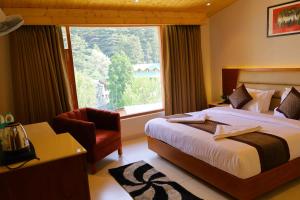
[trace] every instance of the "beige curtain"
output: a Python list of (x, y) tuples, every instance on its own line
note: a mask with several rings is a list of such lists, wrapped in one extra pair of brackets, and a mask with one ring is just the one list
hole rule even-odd
[(52, 26), (24, 26), (19, 29), (10, 35), (10, 47), (14, 100), (15, 112), (15, 116), (18, 121), (25, 124), (46, 121), (50, 122), (57, 114), (70, 110), (71, 106), (65, 70), (65, 65), (63, 53), (63, 44), (61, 31), (60, 27)]
[(201, 110), (207, 107), (206, 97), (204, 84), (201, 45), (201, 37), (200, 26), (188, 25), (178, 25), (173, 26), (164, 26), (162, 31), (163, 43), (163, 71), (164, 81), (165, 103), (165, 111), (166, 115), (196, 111)]

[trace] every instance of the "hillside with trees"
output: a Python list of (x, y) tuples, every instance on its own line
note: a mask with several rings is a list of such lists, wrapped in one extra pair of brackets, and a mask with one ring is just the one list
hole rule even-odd
[(160, 61), (160, 48), (158, 31), (155, 27), (137, 28), (99, 28), (71, 27), (71, 39), (73, 55), (78, 102), (80, 107), (92, 107), (115, 110), (125, 106), (149, 104), (161, 102), (161, 89), (160, 76), (149, 77), (145, 76), (135, 76), (134, 70), (133, 66), (143, 64), (155, 64), (159, 65)]

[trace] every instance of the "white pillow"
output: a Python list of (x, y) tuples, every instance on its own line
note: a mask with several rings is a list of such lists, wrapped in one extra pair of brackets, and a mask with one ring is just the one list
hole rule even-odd
[(275, 90), (260, 90), (256, 89), (246, 88), (250, 95), (252, 96), (253, 100), (252, 100), (245, 105), (242, 109), (248, 110), (256, 112), (268, 112), (269, 110), (271, 99), (275, 92)]
[[(248, 92), (252, 98), (252, 100), (250, 101), (241, 108), (241, 109), (250, 111), (255, 112), (261, 112), (261, 105), (260, 98), (258, 98), (258, 94), (254, 92), (251, 92), (247, 89), (249, 88), (246, 88)], [(230, 103), (230, 108), (234, 108), (233, 107)]]
[(283, 118), (287, 118), (284, 116), (285, 115), (277, 111), (278, 107), (277, 106), (274, 110), (273, 116)]
[(250, 111), (255, 112), (262, 112), (263, 103), (262, 100), (261, 95), (262, 97), (262, 93), (260, 93), (249, 91), (247, 88), (247, 90), (253, 99), (243, 106), (241, 109)]

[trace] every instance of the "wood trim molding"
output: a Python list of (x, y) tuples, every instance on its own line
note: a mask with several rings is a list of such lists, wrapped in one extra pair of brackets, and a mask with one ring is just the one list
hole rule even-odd
[(78, 109), (78, 101), (77, 94), (75, 77), (74, 66), (72, 49), (72, 45), (71, 41), (70, 30), (69, 26), (66, 26), (66, 33), (68, 46), (67, 53), (67, 69), (69, 82), (70, 86), (71, 94), (73, 105), (73, 109)]
[(225, 66), (227, 67), (223, 67), (222, 70), (232, 70), (249, 71), (300, 71), (300, 66), (296, 66), (292, 67), (291, 66), (287, 67), (281, 66), (282, 67), (266, 66), (262, 67), (256, 66)]
[(198, 12), (187, 12), (153, 11), (138, 11), (130, 10), (132, 11), (116, 10), (101, 10), (79, 9), (53, 9), (31, 8), (3, 8), (4, 12), (8, 15), (19, 14), (23, 17), (26, 25), (87, 25), (91, 26), (95, 25), (117, 25), (132, 24), (136, 25), (147, 24), (157, 25), (164, 24), (202, 24), (207, 18), (206, 14)]
[(255, 71), (260, 72), (258, 71), (263, 72), (274, 72), (278, 71), (276, 72), (289, 71), (300, 71), (300, 68), (245, 68), (243, 69), (237, 69), (240, 71)]

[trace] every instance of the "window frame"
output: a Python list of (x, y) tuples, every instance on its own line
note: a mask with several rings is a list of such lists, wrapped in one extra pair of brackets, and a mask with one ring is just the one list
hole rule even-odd
[(70, 33), (70, 27), (68, 26), (64, 26), (66, 31), (66, 35), (68, 47), (67, 49), (64, 49), (65, 58), (66, 70), (67, 76), (69, 83), (70, 94), (72, 102), (73, 108), (73, 109), (77, 109), (79, 108), (78, 104), (78, 100), (76, 86), (75, 75), (73, 59), (72, 47)]
[[(152, 27), (154, 26), (158, 28), (158, 32), (160, 41), (160, 61), (161, 67), (163, 64), (163, 51), (162, 44), (163, 46), (162, 39), (162, 29), (161, 25), (139, 25), (141, 26), (134, 25), (114, 26), (116, 25), (106, 26), (92, 26), (72, 25), (63, 25), (60, 27), (65, 27), (66, 31), (66, 36), (68, 47), (67, 49), (64, 49), (65, 56), (66, 66), (67, 77), (69, 82), (70, 95), (72, 100), (73, 105), (73, 109), (79, 109), (76, 87), (75, 73), (74, 66), (72, 48), (71, 37), (70, 28), (73, 27), (87, 28), (90, 27), (106, 28), (117, 27)], [(158, 113), (164, 111), (164, 93), (163, 86), (164, 82), (163, 77), (163, 68), (161, 68), (160, 73), (161, 86), (162, 102), (162, 108), (160, 109), (156, 109), (148, 111), (140, 112), (132, 114), (121, 116), (121, 119), (126, 119), (145, 115)], [(119, 111), (115, 111), (113, 112), (117, 112)]]

